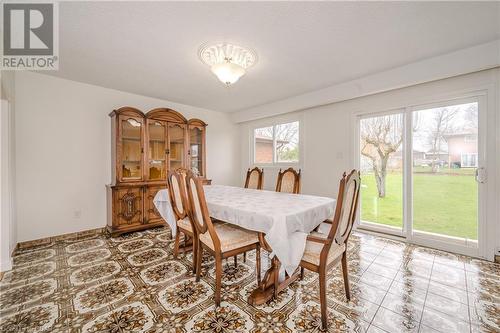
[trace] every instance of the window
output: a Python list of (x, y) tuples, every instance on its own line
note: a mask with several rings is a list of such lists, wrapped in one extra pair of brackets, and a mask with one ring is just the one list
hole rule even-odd
[(477, 154), (468, 154), (465, 153), (461, 154), (461, 167), (477, 167)]
[(477, 135), (465, 135), (464, 138), (464, 142), (467, 143), (475, 143), (477, 140)]
[(299, 163), (299, 121), (278, 124), (271, 126), (254, 129), (254, 163), (259, 164), (290, 163)]

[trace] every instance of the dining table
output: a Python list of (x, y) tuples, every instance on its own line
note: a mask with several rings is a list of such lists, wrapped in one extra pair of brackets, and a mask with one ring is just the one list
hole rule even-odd
[[(211, 217), (258, 233), (261, 247), (270, 253), (271, 263), (261, 282), (249, 296), (248, 302), (253, 305), (263, 304), (274, 297), (281, 291), (286, 288), (300, 276), (298, 268), (305, 249), (307, 235), (318, 227), (326, 220), (333, 218), (336, 200), (332, 198), (312, 195), (284, 193), (272, 191), (251, 189), (224, 185), (205, 185), (204, 189), (208, 210)], [(167, 189), (159, 190), (153, 201), (156, 208), (175, 234), (176, 228), (176, 223)]]

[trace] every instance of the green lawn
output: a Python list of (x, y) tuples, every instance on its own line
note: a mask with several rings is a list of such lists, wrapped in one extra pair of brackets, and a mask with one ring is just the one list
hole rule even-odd
[[(469, 239), (477, 239), (477, 186), (473, 176), (474, 169), (443, 169), (437, 174), (430, 173), (428, 167), (415, 169), (413, 189), (414, 195), (413, 211), (414, 223), (413, 229)], [(387, 175), (387, 194), (385, 198), (378, 198), (374, 174), (367, 173), (362, 175), (361, 216), (362, 220), (384, 224), (402, 228), (402, 173), (394, 172)]]

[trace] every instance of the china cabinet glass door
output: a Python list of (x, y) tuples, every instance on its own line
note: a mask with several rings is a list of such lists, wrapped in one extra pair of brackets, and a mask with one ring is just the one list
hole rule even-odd
[(129, 118), (121, 120), (121, 147), (122, 145), (121, 154), (122, 162), (121, 164), (122, 180), (126, 181), (137, 180), (142, 180), (142, 145), (141, 143), (143, 123), (133, 118)]
[(203, 154), (205, 149), (203, 139), (203, 130), (198, 127), (189, 127), (190, 151), (190, 167), (193, 172), (201, 176), (204, 176), (203, 172)]
[(165, 180), (166, 178), (166, 127), (164, 123), (157, 121), (152, 121), (148, 123), (149, 140), (148, 145), (148, 172), (149, 180)]
[(185, 167), (185, 125), (169, 123), (168, 127), (169, 145), (169, 170), (175, 170), (182, 167)]

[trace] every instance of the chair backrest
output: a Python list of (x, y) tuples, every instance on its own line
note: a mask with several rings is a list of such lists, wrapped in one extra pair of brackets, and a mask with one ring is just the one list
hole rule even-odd
[(279, 170), (276, 187), (276, 192), (292, 193), (296, 194), (300, 193), (301, 172), (300, 168), (298, 172), (291, 168), (289, 168), (283, 171)]
[(187, 215), (187, 201), (186, 182), (185, 180), (186, 174), (174, 171), (169, 171), (167, 180), (170, 199), (174, 213), (175, 213), (177, 220), (184, 219)]
[(263, 169), (257, 168), (259, 167), (255, 167), (252, 169), (248, 169), (246, 176), (245, 184), (244, 188), (257, 189), (262, 189), (263, 185)]
[(346, 243), (350, 235), (356, 216), (357, 208), (359, 200), (360, 184), (361, 180), (359, 171), (353, 170), (347, 176), (345, 172), (340, 182), (335, 213), (332, 225), (328, 235), (328, 239), (331, 240), (330, 244), (324, 247), (322, 251), (328, 250), (334, 240), (339, 245)]
[(209, 233), (211, 237), (216, 251), (220, 251), (220, 241), (217, 235), (209, 214), (204, 191), (202, 178), (198, 177), (192, 172), (188, 171), (186, 176), (187, 194), (189, 208), (188, 211), (189, 216), (192, 223), (199, 234)]
[(184, 174), (184, 176), (186, 175), (189, 170), (189, 169), (182, 167), (178, 167), (180, 168), (175, 169), (176, 172), (182, 174)]

